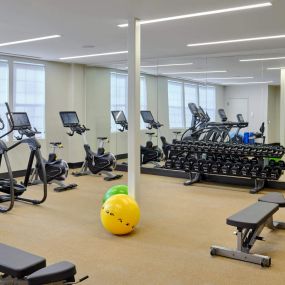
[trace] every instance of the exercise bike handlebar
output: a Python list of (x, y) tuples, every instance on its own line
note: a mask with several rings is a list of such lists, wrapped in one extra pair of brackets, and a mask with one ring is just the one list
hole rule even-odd
[(158, 129), (164, 125), (158, 122), (153, 121), (153, 122), (150, 123), (145, 127), (150, 130), (154, 128), (154, 129)]
[(29, 137), (33, 137), (37, 134), (41, 134), (40, 130), (39, 132), (36, 128), (32, 129), (23, 129), (18, 130), (19, 136), (15, 136), (16, 140), (22, 140), (24, 136), (28, 137), (31, 138)]
[(72, 136), (76, 133), (80, 135), (82, 135), (84, 132), (89, 131), (91, 130), (84, 125), (82, 125), (82, 126), (78, 124), (79, 125), (71, 126), (70, 125), (70, 130), (72, 131), (66, 133), (70, 136)]

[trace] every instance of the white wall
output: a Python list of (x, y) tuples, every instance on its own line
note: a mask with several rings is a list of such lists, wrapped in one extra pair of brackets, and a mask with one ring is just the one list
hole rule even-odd
[[(265, 134), (267, 138), (268, 127), (267, 122), (268, 97), (268, 85), (244, 85), (240, 86), (237, 85), (233, 86), (228, 86), (224, 88), (224, 103), (225, 111), (228, 111), (227, 103), (231, 98), (235, 99), (239, 98), (248, 99), (248, 114), (249, 120), (248, 118), (249, 124), (248, 129), (249, 131), (258, 132), (262, 122), (265, 122)], [(240, 112), (242, 113), (242, 109)]]
[(273, 143), (280, 142), (280, 86), (269, 86), (268, 89), (268, 143)]
[[(42, 153), (46, 158), (50, 150), (49, 142), (54, 141), (60, 141), (64, 144), (64, 149), (60, 151), (59, 156), (70, 162), (82, 161), (84, 157), (84, 153), (81, 143), (80, 138), (75, 136), (71, 138), (68, 137), (66, 133), (67, 130), (63, 128), (59, 115), (59, 111), (70, 110), (75, 109), (81, 117), (84, 113), (84, 78), (84, 66), (52, 62), (39, 62), (45, 64), (46, 68), (46, 96), (45, 121), (46, 127), (44, 140), (40, 140)], [(22, 145), (8, 152), (11, 164), (13, 170), (20, 170), (25, 169), (28, 161), (29, 154), (29, 150), (26, 145)], [(12, 66), (13, 60), (20, 60), (17, 58), (5, 57), (10, 62), (10, 77), (12, 74)], [(10, 85), (9, 96), (11, 101), (13, 92), (12, 87), (14, 86)], [(11, 138), (7, 144), (10, 145), (16, 142)], [(2, 163), (2, 171), (6, 171), (4, 166)], [(25, 59), (20, 59), (22, 62)], [(31, 62), (31, 60), (27, 60), (26, 61)]]

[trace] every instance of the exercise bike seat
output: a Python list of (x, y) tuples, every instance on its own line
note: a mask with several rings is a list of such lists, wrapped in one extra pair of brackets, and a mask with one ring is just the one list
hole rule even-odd
[(51, 145), (56, 146), (62, 145), (62, 143), (60, 142), (50, 142)]
[(21, 279), (28, 275), (32, 274), (32, 273), (45, 267), (46, 266), (46, 262), (45, 258), (38, 256), (32, 254), (16, 248), (0, 243), (0, 272), (1, 272), (7, 275)]
[(107, 140), (109, 138), (107, 137), (97, 137), (98, 140)]
[(174, 131), (171, 133), (176, 134), (178, 134), (176, 135), (181, 134), (181, 131)]
[(46, 267), (39, 270), (26, 277), (26, 281), (27, 280), (29, 285), (36, 285), (47, 284), (55, 282), (57, 282), (65, 280), (69, 282), (74, 281), (74, 276), (76, 273), (76, 269), (75, 265), (69, 262), (65, 261), (64, 261)]
[(147, 135), (154, 135), (156, 133), (152, 132), (146, 132)]

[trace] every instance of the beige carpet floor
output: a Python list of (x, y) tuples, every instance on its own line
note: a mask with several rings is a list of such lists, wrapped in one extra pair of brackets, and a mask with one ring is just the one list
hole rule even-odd
[[(267, 242), (257, 241), (253, 251), (272, 256), (272, 267), (266, 268), (221, 257), (211, 257), (208, 250), (212, 244), (235, 247), (236, 238), (233, 234), (234, 228), (226, 225), (226, 217), (256, 201), (261, 194), (253, 195), (247, 193), (248, 189), (210, 184), (199, 184), (189, 187), (183, 186), (183, 179), (169, 178), (147, 175), (142, 175), (140, 197), (139, 201), (142, 215), (141, 222), (133, 234), (122, 237), (114, 236), (105, 231), (100, 223), (100, 202), (105, 191), (113, 184), (118, 184), (118, 181), (106, 182), (97, 177), (70, 177), (68, 180), (80, 184), (77, 190), (60, 193), (55, 193), (50, 185), (48, 199), (45, 204), (39, 206), (17, 203), (10, 213), (0, 215), (0, 242), (15, 246), (47, 258), (49, 264), (62, 260), (69, 260), (76, 263), (79, 278), (87, 274), (91, 277), (83, 284), (151, 285), (172, 285), (201, 284), (205, 285), (242, 284), (285, 284), (285, 230), (271, 231), (266, 229), (263, 234)], [(285, 221), (285, 209), (281, 209), (276, 217)], [(40, 190), (40, 186), (34, 186), (27, 194), (33, 195)], [(119, 183), (127, 183), (126, 173)]]

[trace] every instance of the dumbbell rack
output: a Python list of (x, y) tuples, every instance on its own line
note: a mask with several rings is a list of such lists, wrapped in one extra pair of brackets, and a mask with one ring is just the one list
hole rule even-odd
[(268, 180), (278, 180), (283, 172), (280, 167), (269, 168), (271, 167), (266, 165), (266, 158), (270, 157), (275, 158), (281, 158), (284, 154), (285, 150), (283, 146), (258, 145), (233, 144), (212, 142), (194, 141), (183, 141), (181, 142), (177, 142), (171, 146), (168, 159), (166, 161), (165, 168), (170, 169), (183, 170), (189, 174), (189, 179), (184, 184), (187, 186), (202, 181), (206, 175), (231, 176), (245, 178), (254, 179), (254, 188), (250, 190), (250, 193), (256, 193), (265, 187)]

